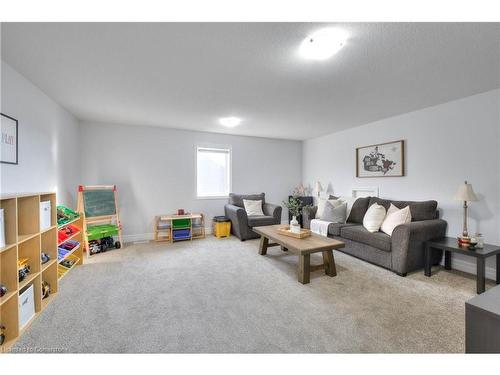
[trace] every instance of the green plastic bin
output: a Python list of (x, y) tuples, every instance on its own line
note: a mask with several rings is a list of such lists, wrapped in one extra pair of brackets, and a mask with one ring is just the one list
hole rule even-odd
[(191, 227), (191, 219), (187, 218), (185, 219), (176, 219), (172, 220), (172, 227), (173, 229), (186, 228)]

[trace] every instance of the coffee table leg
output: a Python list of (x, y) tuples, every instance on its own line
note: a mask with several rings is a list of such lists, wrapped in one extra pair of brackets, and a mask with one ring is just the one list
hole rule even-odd
[(302, 255), (299, 255), (298, 276), (298, 281), (303, 284), (306, 284), (310, 282), (310, 254), (306, 254)]
[(267, 250), (269, 242), (269, 239), (263, 236), (262, 235), (260, 239), (259, 254), (261, 255), (265, 255), (267, 254)]
[(496, 257), (496, 284), (500, 284), (500, 254), (497, 254)]
[(431, 260), (432, 250), (430, 246), (426, 244), (425, 249), (425, 259), (424, 272), (425, 276), (430, 277), (431, 275)]
[(485, 290), (485, 258), (477, 258), (477, 294), (482, 294)]
[(334, 258), (332, 250), (322, 251), (324, 265), (325, 269), (325, 274), (332, 277), (336, 276), (336, 267)]
[(447, 270), (451, 270), (451, 252), (445, 250), (445, 269)]

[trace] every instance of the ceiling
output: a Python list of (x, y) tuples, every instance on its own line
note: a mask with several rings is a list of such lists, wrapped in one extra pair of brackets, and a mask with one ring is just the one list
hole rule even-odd
[[(154, 126), (266, 137), (303, 140), (500, 87), (500, 23), (354, 23), (332, 24), (304, 23), (2, 23), (2, 59), (22, 74), (81, 120)], [(346, 46), (327, 61), (307, 61), (298, 55), (299, 43), (309, 34), (326, 25), (343, 28), (349, 36)], [(217, 119), (224, 116), (237, 116), (245, 119), (239, 127), (228, 129), (218, 124)]]

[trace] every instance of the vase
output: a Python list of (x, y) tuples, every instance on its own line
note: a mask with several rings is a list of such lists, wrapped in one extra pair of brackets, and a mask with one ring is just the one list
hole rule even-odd
[(300, 231), (301, 229), (296, 217), (297, 216), (292, 216), (292, 220), (290, 222), (290, 231), (293, 233), (300, 233)]

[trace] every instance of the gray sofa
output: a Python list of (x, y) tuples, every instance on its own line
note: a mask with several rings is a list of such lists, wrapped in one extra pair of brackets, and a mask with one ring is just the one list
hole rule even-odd
[[(328, 226), (328, 236), (345, 242), (345, 248), (338, 250), (348, 254), (393, 271), (399, 275), (404, 276), (409, 272), (424, 268), (424, 241), (439, 238), (445, 236), (447, 222), (438, 218), (437, 202), (433, 200), (420, 202), (408, 201), (395, 201), (371, 197), (357, 199), (354, 203), (346, 223), (341, 224), (333, 223)], [(392, 234), (392, 237), (382, 232), (372, 233), (367, 231), (362, 225), (364, 214), (373, 203), (377, 203), (388, 209), (391, 203), (401, 209), (409, 204), (412, 217), (412, 223), (397, 226)], [(303, 214), (303, 226), (310, 229), (310, 220), (315, 217), (317, 207), (313, 207)], [(438, 264), (441, 260), (442, 254), (436, 251), (434, 255), (433, 264)], [(331, 195), (330, 199), (336, 198)]]
[[(281, 222), (282, 207), (265, 202), (265, 193), (248, 195), (230, 193), (228, 204), (225, 205), (225, 214), (231, 221), (231, 233), (243, 241), (249, 239), (259, 238), (261, 236), (252, 231), (252, 227), (280, 224)], [(264, 215), (252, 216), (248, 216), (244, 208), (243, 199), (250, 200), (262, 200), (262, 208)]]

